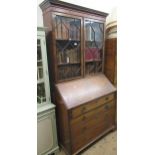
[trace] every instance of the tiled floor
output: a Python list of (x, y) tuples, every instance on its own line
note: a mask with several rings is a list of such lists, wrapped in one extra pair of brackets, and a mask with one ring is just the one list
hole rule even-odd
[[(87, 150), (80, 154), (78, 155), (116, 155), (117, 153), (117, 132), (115, 131), (116, 132), (109, 133), (109, 134), (98, 141), (93, 145), (87, 149)], [(59, 155), (64, 155), (66, 154), (62, 151), (57, 154)]]

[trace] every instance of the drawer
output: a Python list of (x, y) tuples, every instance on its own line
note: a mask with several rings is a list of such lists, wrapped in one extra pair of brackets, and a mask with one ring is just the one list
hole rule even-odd
[(86, 134), (86, 139), (87, 143), (91, 142), (91, 141), (100, 135), (105, 131), (105, 127), (104, 120), (101, 122), (103, 123), (97, 124), (93, 127), (88, 130)]
[(72, 119), (71, 119), (70, 123), (71, 121), (71, 126), (78, 125), (82, 123), (84, 123), (84, 124), (90, 121), (95, 117), (98, 117), (100, 113), (102, 115), (104, 111), (104, 107), (99, 108), (101, 107), (98, 107), (98, 108), (83, 114), (80, 116), (76, 118)]
[(71, 130), (72, 148), (75, 151), (83, 147), (84, 145), (89, 143), (90, 142), (105, 131), (106, 130), (112, 127), (115, 123), (115, 106), (114, 101), (111, 101), (107, 103), (100, 107), (99, 107), (93, 111), (91, 111), (75, 119), (72, 119), (70, 123)]
[(114, 99), (114, 94), (111, 94), (106, 96), (93, 101), (85, 104), (79, 107), (75, 108), (70, 111), (70, 116), (71, 118), (75, 118), (87, 112), (100, 106)]
[(70, 120), (71, 127), (72, 126), (76, 126), (77, 124), (77, 126), (84, 123), (85, 124), (90, 121), (91, 121), (95, 118), (99, 118), (97, 117), (101, 118), (103, 115), (105, 113), (112, 109), (115, 109), (115, 101), (113, 100), (109, 102), (104, 104), (104, 105), (101, 106), (91, 111), (87, 112), (76, 118)]
[(114, 99), (114, 94), (109, 94), (111, 95), (106, 96), (96, 100), (97, 101), (90, 102), (90, 103), (85, 105), (87, 111), (89, 111), (98, 107)]
[(93, 124), (88, 124), (88, 125), (82, 128), (80, 127), (76, 129), (79, 129), (73, 132), (71, 132), (72, 134), (72, 148), (73, 152), (75, 152), (79, 149), (83, 147), (85, 145), (92, 141), (94, 139), (104, 131), (104, 119), (102, 119), (104, 118), (100, 119), (97, 121), (95, 121), (95, 124), (91, 125)]
[[(108, 128), (110, 125), (114, 124), (115, 120), (115, 113), (116, 113), (114, 101), (111, 101), (98, 108), (94, 110), (84, 114), (81, 116), (77, 118), (73, 119), (70, 121), (71, 135), (73, 138), (77, 137), (77, 139), (80, 135), (85, 134), (89, 131), (95, 132), (94, 131), (96, 130), (96, 133), (99, 130), (99, 134), (100, 132), (100, 127), (102, 131), (104, 128)], [(98, 129), (94, 129), (97, 128), (99, 128)]]
[(115, 125), (115, 113), (114, 109), (111, 109), (109, 112), (105, 113), (102, 119), (101, 119), (102, 121), (97, 122), (96, 120), (96, 124), (88, 128), (89, 129), (85, 131), (85, 139), (86, 143), (89, 143), (104, 132), (109, 129), (113, 126)]
[(96, 109), (98, 110), (92, 111), (90, 112), (80, 117), (79, 117), (76, 119), (71, 120), (71, 124), (70, 125), (71, 129), (71, 133), (72, 137), (75, 137), (80, 135), (81, 134), (85, 134), (85, 132), (86, 132), (91, 128), (95, 126), (97, 125), (95, 124), (102, 124), (104, 120), (104, 111), (103, 107), (101, 108)]
[[(97, 133), (102, 133), (104, 128), (104, 124), (103, 123), (104, 119), (103, 118), (101, 119), (95, 120), (95, 119), (91, 121), (86, 125), (85, 126), (83, 125), (80, 126), (71, 130), (72, 146), (73, 151), (76, 151), (81, 148), (85, 145), (89, 143), (92, 138), (94, 138), (94, 136), (97, 137), (95, 136), (99, 134)], [(90, 134), (90, 130), (92, 131)]]
[(91, 126), (93, 127), (86, 128), (88, 129), (82, 130), (84, 131), (80, 133), (82, 134), (76, 133), (76, 136), (72, 137), (72, 148), (73, 152), (75, 152), (79, 149), (83, 147), (85, 145), (89, 143), (98, 136), (102, 133), (103, 133), (104, 129), (104, 126), (103, 121), (101, 122), (96, 123), (98, 124)]
[(93, 127), (94, 126), (98, 123), (102, 123), (107, 115), (109, 115), (110, 118), (112, 114), (115, 113), (115, 101), (113, 100), (91, 111), (84, 114), (83, 115), (76, 118), (70, 120), (70, 125), (73, 136), (74, 135), (83, 133), (83, 130), (86, 130)]

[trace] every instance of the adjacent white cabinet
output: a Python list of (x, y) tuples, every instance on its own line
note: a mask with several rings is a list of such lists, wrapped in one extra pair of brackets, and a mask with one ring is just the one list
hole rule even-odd
[(47, 59), (46, 48), (45, 35), (44, 28), (38, 27), (37, 30), (37, 155), (52, 155), (57, 153), (59, 149), (57, 139), (56, 123), (55, 112), (55, 105), (51, 103), (50, 94), (49, 80), (48, 73)]
[(56, 155), (59, 149), (57, 141), (57, 136), (55, 115), (55, 105), (51, 104), (48, 104), (41, 107), (38, 109), (37, 122), (37, 155), (47, 155), (52, 154), (52, 153)]

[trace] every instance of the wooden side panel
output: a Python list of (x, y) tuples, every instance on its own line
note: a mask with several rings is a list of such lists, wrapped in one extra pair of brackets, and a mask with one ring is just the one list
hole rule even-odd
[(67, 154), (71, 154), (71, 143), (70, 132), (69, 125), (68, 112), (65, 106), (65, 104), (63, 104), (63, 101), (58, 91), (56, 89), (55, 93), (56, 91), (55, 95), (56, 99), (55, 98), (56, 107), (57, 123), (58, 133), (58, 137), (60, 145), (65, 149), (65, 151)]
[(47, 36), (48, 33), (49, 32), (52, 30), (52, 23), (51, 12), (43, 12), (43, 23), (45, 28), (47, 29), (45, 31)]
[(117, 52), (117, 40), (116, 38), (112, 38), (110, 39), (106, 39), (105, 44), (105, 68), (104, 70), (105, 74), (110, 81), (115, 85), (116, 85), (116, 77), (117, 79), (116, 75), (117, 77), (116, 72), (117, 66), (116, 62)]

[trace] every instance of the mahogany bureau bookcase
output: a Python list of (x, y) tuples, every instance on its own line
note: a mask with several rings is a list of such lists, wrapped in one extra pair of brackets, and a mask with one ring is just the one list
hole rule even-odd
[(59, 144), (63, 148), (67, 155), (72, 155), (77, 154), (85, 148), (107, 133), (115, 129), (116, 123), (115, 124), (116, 116), (116, 89), (106, 77), (104, 74), (104, 53), (105, 21), (108, 14), (103, 12), (98, 11), (79, 6), (56, 0), (46, 0), (40, 4), (40, 6), (43, 12), (43, 16), (44, 26), (47, 27), (46, 32), (47, 46), (50, 82), (51, 92), (51, 96), (55, 105), (56, 103), (56, 112)]

